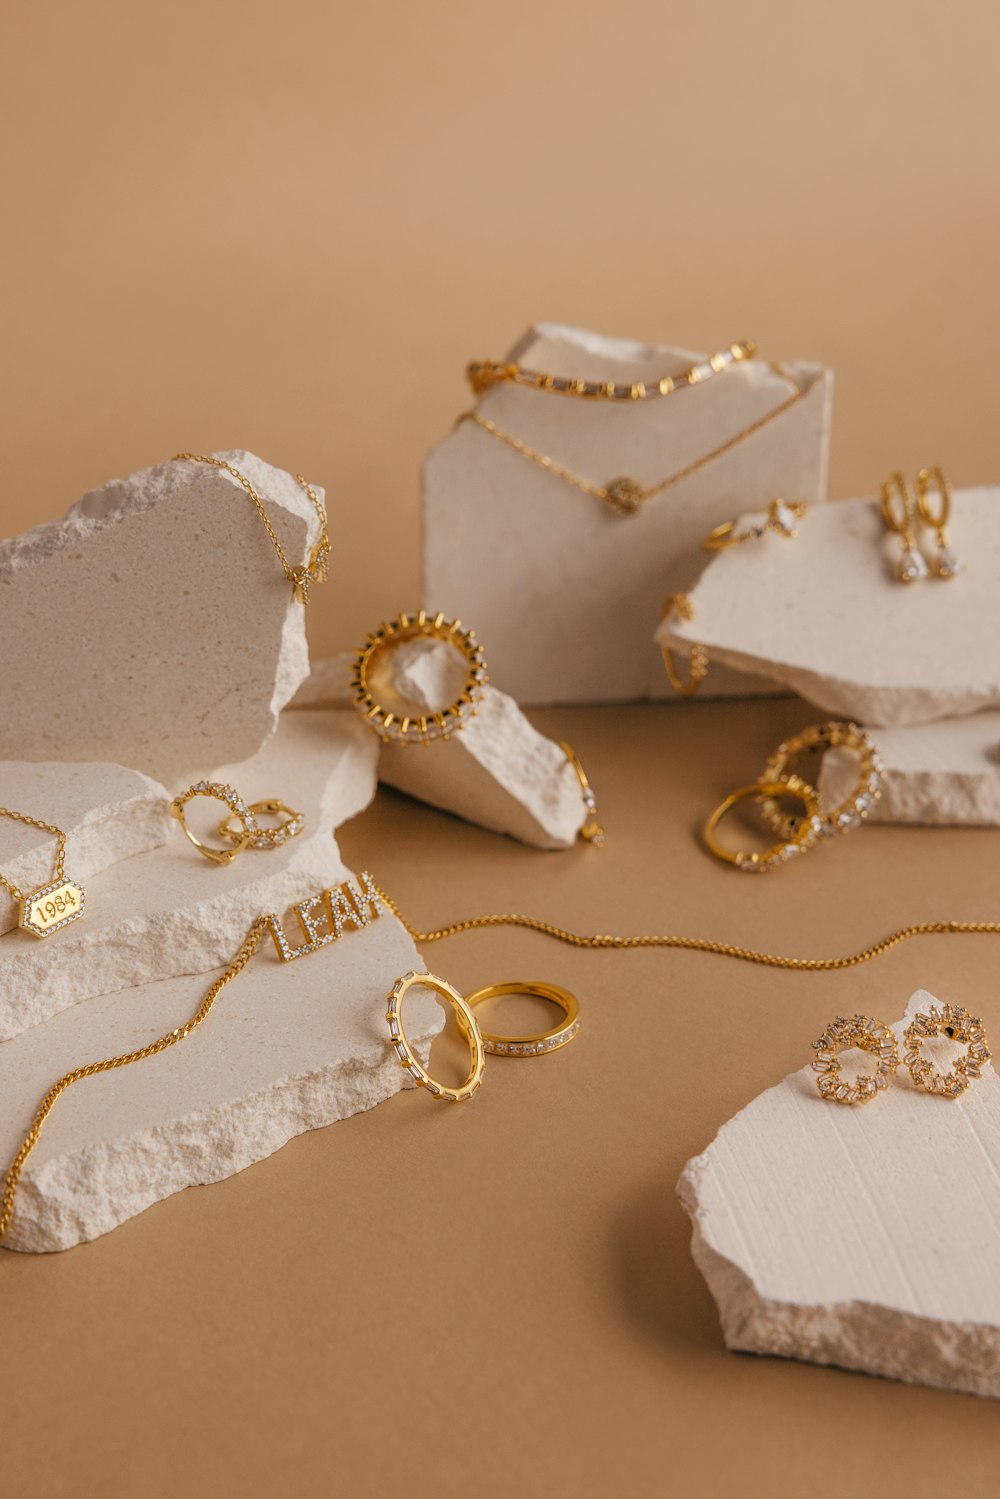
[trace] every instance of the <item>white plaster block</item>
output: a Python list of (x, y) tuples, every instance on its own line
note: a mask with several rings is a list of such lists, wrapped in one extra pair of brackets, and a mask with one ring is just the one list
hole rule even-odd
[[(228, 960), (256, 915), (283, 908), (347, 877), (331, 830), (369, 804), (376, 787), (377, 742), (352, 713), (306, 711), (284, 715), (277, 734), (249, 761), (212, 771), (212, 778), (231, 781), (248, 802), (276, 796), (307, 816), (305, 832), (272, 851), (247, 850), (228, 867), (209, 863), (192, 848), (176, 823), (168, 845), (115, 865), (89, 881), (87, 911), (82, 921), (41, 941), (17, 931), (0, 938), (0, 1040), (5, 1040), (87, 998), (178, 974), (203, 973)], [(215, 824), (228, 813), (224, 805), (199, 798), (188, 806), (189, 816), (203, 815)]]
[(791, 688), (826, 712), (876, 726), (900, 726), (965, 715), (1000, 703), (1000, 658), (991, 646), (1000, 628), (1000, 488), (957, 490), (949, 530), (957, 551), (969, 557), (968, 573), (949, 582), (935, 579), (904, 585), (894, 578), (900, 539), (886, 535), (876, 501), (861, 499), (819, 506), (800, 521), (794, 541), (772, 535), (716, 553), (691, 592), (693, 616), (687, 623), (672, 615), (655, 633), (660, 645), (705, 644), (711, 661), (762, 674)]
[[(965, 717), (897, 728), (872, 730), (885, 763), (886, 777), (881, 798), (870, 815), (870, 821), (920, 825), (999, 826), (1000, 818), (1000, 710), (989, 710)], [(843, 750), (831, 749), (824, 755), (817, 788), (825, 802), (836, 802), (840, 788), (852, 785), (857, 773), (857, 759)]]
[[(0, 757), (36, 760), (107, 760), (128, 764), (166, 782), (209, 764), (249, 757), (275, 728), (278, 714), (308, 674), (303, 605), (296, 600), (249, 496), (227, 472), (193, 462), (168, 462), (92, 491), (71, 507), (65, 518), (0, 543), (0, 637), (4, 641), (0, 693)], [(320, 524), (310, 501), (291, 475), (244, 451), (221, 454), (249, 478), (265, 501), (273, 525), (293, 566), (306, 559)]]
[[(487, 684), (476, 715), (447, 740), (424, 746), (384, 745), (379, 763), (379, 779), (410, 795), (495, 832), (504, 833), (541, 849), (562, 849), (574, 844), (586, 815), (578, 779), (560, 747), (535, 731), (512, 697)], [(438, 711), (456, 699), (463, 687), (467, 668), (461, 656), (444, 642), (405, 641), (390, 654), (391, 682), (396, 691), (424, 711)]]
[[(117, 862), (164, 845), (173, 826), (163, 786), (142, 774), (112, 763), (0, 762), (0, 797), (4, 806), (58, 826), (66, 835), (66, 877), (84, 882)], [(3, 817), (0, 821), (0, 871), (26, 894), (53, 880), (58, 841), (50, 834)], [(18, 926), (18, 904), (6, 889), (0, 889), (0, 934)]]
[[(798, 387), (804, 397), (762, 429), (626, 518), (546, 471), (470, 422), (463, 422), (427, 456), (423, 472), (424, 564), (423, 605), (472, 624), (484, 645), (493, 676), (521, 703), (600, 702), (672, 696), (659, 653), (650, 642), (666, 595), (687, 590), (704, 564), (700, 541), (714, 526), (755, 504), (763, 507), (778, 495), (814, 503), (825, 497), (832, 376), (818, 365), (791, 363), (787, 380), (758, 358), (666, 398), (632, 403), (582, 401), (507, 384), (494, 386), (476, 402), (475, 411), (592, 483), (605, 484), (625, 474), (649, 485), (686, 466), (772, 411)], [(573, 328), (543, 324), (529, 330), (507, 357), (533, 368), (598, 380), (648, 380), (679, 372), (705, 356), (678, 349), (607, 338)], [(707, 691), (760, 691), (759, 684), (716, 670)]]
[[(918, 1093), (902, 1067), (888, 1090), (866, 1106), (846, 1107), (821, 1100), (808, 1066), (759, 1096), (721, 1129), (712, 1144), (685, 1167), (677, 1191), (693, 1225), (692, 1251), (719, 1309), (727, 1347), (786, 1356), (979, 1395), (1000, 1397), (1000, 1285), (994, 1272), (994, 1249), (1000, 1230), (1000, 1082), (990, 1065), (981, 1079), (956, 1101)], [(935, 1001), (925, 990), (915, 993), (907, 1006), (906, 1019)], [(846, 1076), (852, 1053), (843, 1053)]]
[[(83, 1080), (60, 1098), (24, 1171), (5, 1247), (27, 1251), (59, 1250), (96, 1237), (184, 1187), (222, 1180), (271, 1154), (296, 1135), (372, 1107), (406, 1086), (406, 1075), (390, 1049), (384, 1016), (386, 996), (398, 976), (424, 966), (400, 922), (385, 914), (358, 933), (348, 930), (338, 942), (288, 964), (278, 961), (269, 937), (243, 972), (222, 992), (204, 1025), (172, 1049), (130, 1067)], [(187, 1021), (212, 981), (204, 974), (155, 982), (87, 1002), (0, 1046), (0, 1150), (4, 1164), (11, 1159), (47, 1089), (65, 1070), (140, 1046)], [(430, 993), (415, 991), (407, 1001), (406, 1030), (424, 1062), (445, 1015)], [(415, 1109), (434, 1105), (423, 1097), (409, 1101)], [(241, 932), (226, 956), (233, 957), (246, 933)]]
[(331, 657), (312, 659), (309, 675), (297, 692), (290, 706), (295, 709), (341, 707), (351, 704), (353, 696), (350, 680), (356, 652), (343, 652)]

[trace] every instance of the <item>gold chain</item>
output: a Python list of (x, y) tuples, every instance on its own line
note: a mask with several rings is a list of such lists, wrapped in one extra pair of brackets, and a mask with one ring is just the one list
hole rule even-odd
[(88, 1077), (123, 1067), (155, 1055), (181, 1042), (206, 1019), (220, 993), (232, 979), (238, 975), (254, 955), (268, 927), (266, 918), (258, 917), (251, 926), (237, 955), (227, 969), (210, 987), (193, 1016), (184, 1024), (141, 1048), (73, 1069), (52, 1085), (42, 1100), (32, 1123), (8, 1169), (0, 1202), (0, 1243), (2, 1243), (12, 1218), (18, 1185), (24, 1164), (37, 1143), (43, 1127), (59, 1097), (74, 1084)]
[(262, 499), (248, 478), (227, 461), (208, 455), (181, 452), (174, 455), (173, 461), (185, 460), (202, 463), (226, 471), (240, 483), (254, 504), (288, 581), (292, 584), (297, 597), (304, 603), (308, 602), (310, 583), (325, 581), (331, 545), (329, 539), (326, 510), (312, 486), (297, 472), (294, 477), (311, 501), (320, 520), (321, 530), (320, 538), (312, 549), (308, 563), (294, 567), (290, 563), (273, 526)]
[[(769, 425), (803, 398), (803, 391), (796, 387), (792, 394), (776, 407), (700, 457), (651, 486), (644, 486), (629, 477), (621, 477), (606, 485), (593, 484), (532, 447), (491, 420), (473, 411), (463, 413), (456, 421), (456, 426), (467, 420), (502, 442), (528, 460), (579, 490), (609, 505), (619, 514), (631, 514), (654, 497), (696, 473)], [(785, 379), (792, 379), (780, 365), (775, 364), (771, 367)]]
[[(0, 807), (0, 816), (13, 820), (51, 834), (57, 838), (57, 851), (54, 877), (55, 881), (63, 882), (66, 841), (66, 834), (55, 826), (12, 810)], [(23, 898), (21, 890), (11, 881), (0, 874), (0, 887), (6, 888), (17, 901)]]
[(758, 349), (752, 340), (740, 340), (705, 360), (697, 362), (681, 374), (663, 377), (648, 383), (644, 381), (623, 383), (589, 380), (555, 375), (530, 369), (513, 362), (473, 361), (466, 366), (466, 375), (472, 390), (478, 395), (496, 383), (513, 383), (546, 392), (593, 400), (637, 401), (664, 397), (707, 380), (735, 364), (754, 357)]

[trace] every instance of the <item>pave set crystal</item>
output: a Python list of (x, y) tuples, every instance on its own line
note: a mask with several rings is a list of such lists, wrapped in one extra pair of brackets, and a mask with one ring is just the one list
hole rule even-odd
[(276, 913), (267, 914), (264, 919), (281, 962), (290, 962), (338, 940), (348, 930), (361, 930), (387, 911), (380, 892), (368, 871), (362, 871), (359, 875), (297, 903), (292, 908), (305, 941), (295, 945), (290, 942), (283, 924)]
[(39, 938), (47, 937), (81, 918), (85, 912), (86, 898), (83, 886), (74, 881), (63, 878), (58, 878), (45, 886), (23, 895), (20, 900), (19, 925), (21, 929)]
[[(441, 612), (430, 617), (424, 609), (414, 614), (403, 613), (366, 636), (366, 643), (355, 659), (351, 681), (354, 707), (367, 725), (387, 743), (428, 745), (437, 740), (445, 740), (465, 726), (469, 718), (476, 714), (489, 680), (484, 652), (473, 630), (464, 628), (460, 620), (448, 620)], [(464, 656), (467, 664), (467, 675), (463, 689), (455, 702), (439, 711), (414, 716), (391, 711), (375, 700), (369, 685), (373, 667), (386, 653), (404, 641), (418, 638), (438, 639), (452, 646)]]
[[(853, 831), (871, 814), (882, 794), (885, 776), (884, 762), (871, 736), (857, 724), (832, 721), (822, 725), (810, 727), (778, 746), (765, 768), (761, 779), (781, 781), (800, 758), (810, 753), (822, 753), (831, 748), (842, 748), (855, 753), (858, 759), (858, 776), (850, 795), (831, 809), (823, 809), (812, 818), (814, 833), (819, 839)], [(775, 830), (788, 836), (797, 827), (797, 821), (783, 813), (773, 798), (761, 801), (762, 814)]]
[[(866, 1103), (887, 1087), (899, 1064), (898, 1049), (895, 1035), (889, 1026), (862, 1013), (849, 1017), (837, 1016), (813, 1044), (815, 1055), (811, 1067), (817, 1074), (816, 1085), (822, 1097), (830, 1101), (850, 1105)], [(852, 1046), (872, 1054), (876, 1060), (876, 1071), (847, 1083), (843, 1076), (838, 1054)]]
[(514, 1039), (507, 1041), (484, 1034), (483, 1041), (485, 1050), (490, 1054), (504, 1056), (533, 1056), (545, 1054), (566, 1045), (576, 1037), (580, 1028), (580, 1022), (576, 1021), (556, 1034), (531, 1040)]
[[(916, 1087), (947, 1098), (956, 1098), (966, 1091), (971, 1082), (980, 1079), (984, 1067), (991, 1057), (982, 1020), (973, 1016), (963, 1007), (946, 1004), (942, 1006), (931, 1006), (926, 1013), (918, 1013), (904, 1031), (904, 1062)], [(949, 1071), (943, 1072), (922, 1054), (924, 1041), (939, 1036), (965, 1044), (967, 1049), (965, 1055), (957, 1059)]]

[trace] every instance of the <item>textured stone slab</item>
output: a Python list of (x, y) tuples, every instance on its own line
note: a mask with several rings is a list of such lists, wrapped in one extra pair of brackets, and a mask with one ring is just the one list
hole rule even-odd
[[(202, 973), (229, 959), (254, 917), (264, 911), (281, 909), (346, 876), (331, 830), (369, 804), (376, 786), (377, 743), (352, 714), (306, 711), (283, 716), (279, 731), (250, 762), (213, 769), (212, 778), (231, 781), (248, 801), (277, 796), (307, 816), (305, 832), (274, 851), (248, 850), (226, 868), (207, 862), (190, 846), (177, 825), (167, 846), (118, 864), (89, 882), (87, 914), (79, 923), (40, 942), (19, 931), (0, 938), (0, 1041), (89, 997), (177, 974)], [(187, 809), (193, 819), (199, 807), (216, 823), (227, 813), (223, 805), (200, 800)]]
[[(850, 1108), (822, 1101), (808, 1066), (762, 1094), (722, 1127), (710, 1147), (686, 1165), (677, 1190), (693, 1224), (692, 1253), (717, 1303), (727, 1347), (842, 1366), (901, 1380), (1000, 1397), (1000, 1285), (994, 1272), (994, 1250), (1000, 1230), (1000, 1082), (990, 1065), (981, 1079), (956, 1101), (918, 1093), (902, 1068), (890, 1088), (867, 1105)], [(906, 1019), (935, 1001), (919, 990), (907, 1006)]]
[[(493, 831), (505, 833), (535, 847), (557, 850), (573, 845), (586, 816), (579, 782), (560, 747), (537, 732), (512, 698), (488, 684), (476, 715), (448, 740), (423, 747), (384, 745), (379, 767), (379, 779), (419, 799)], [(390, 654), (392, 684), (401, 695), (424, 711), (438, 711), (456, 699), (464, 683), (465, 667), (460, 655), (445, 644), (416, 641), (402, 644)]]
[[(427, 456), (423, 477), (424, 557), (423, 604), (473, 625), (486, 650), (493, 678), (520, 703), (617, 701), (672, 695), (652, 638), (665, 595), (688, 588), (705, 562), (699, 544), (708, 531), (740, 510), (778, 496), (815, 502), (825, 497), (831, 376), (817, 365), (789, 364), (790, 380), (781, 377), (763, 360), (754, 360), (664, 399), (621, 404), (570, 399), (508, 384), (495, 386), (477, 401), (475, 411), (594, 484), (604, 485), (625, 473), (648, 485), (678, 471), (773, 411), (799, 387), (804, 398), (725, 454), (649, 501), (637, 515), (617, 517), (607, 505), (546, 471), (472, 423), (463, 422)], [(689, 351), (601, 337), (586, 331), (546, 324), (530, 329), (508, 356), (534, 368), (599, 380), (648, 380), (685, 369), (702, 357)], [(716, 670), (709, 691), (759, 691), (759, 684)]]
[[(67, 835), (66, 870), (69, 878), (84, 882), (123, 859), (160, 847), (167, 841), (173, 826), (163, 786), (142, 774), (111, 763), (7, 762), (0, 764), (0, 798), (4, 806), (57, 826)], [(50, 834), (5, 818), (0, 819), (0, 871), (25, 893), (47, 884), (53, 878), (57, 840)], [(18, 903), (4, 888), (0, 892), (0, 934), (12, 930), (18, 923)]]
[(967, 574), (951, 581), (932, 579), (903, 586), (894, 577), (900, 541), (885, 534), (876, 501), (865, 498), (818, 507), (800, 522), (795, 540), (770, 536), (717, 553), (690, 594), (695, 615), (686, 623), (673, 616), (656, 632), (659, 644), (705, 644), (711, 660), (773, 678), (829, 713), (877, 726), (899, 726), (964, 715), (1000, 703), (1000, 658), (991, 646), (1000, 628), (1000, 488), (980, 488), (955, 492), (950, 533), (956, 550), (971, 561)]
[[(34, 760), (106, 760), (125, 763), (167, 782), (209, 764), (249, 757), (275, 728), (278, 713), (309, 672), (302, 603), (296, 601), (249, 496), (226, 472), (191, 462), (167, 462), (85, 495), (63, 519), (0, 543), (0, 638), (4, 641), (0, 693), (0, 757)], [(292, 476), (243, 451), (222, 454), (248, 477), (265, 499), (274, 528), (293, 566), (305, 560), (318, 535), (318, 520), (311, 503)]]
[[(1000, 710), (989, 710), (963, 718), (941, 720), (923, 725), (874, 730), (885, 763), (886, 775), (882, 796), (871, 814), (871, 821), (924, 825), (1000, 826)], [(836, 801), (840, 788), (853, 784), (857, 760), (841, 751), (831, 749), (824, 757), (818, 785), (823, 800)]]
[[(390, 1048), (384, 1016), (386, 994), (400, 974), (424, 967), (400, 922), (386, 914), (367, 927), (293, 963), (279, 963), (270, 940), (222, 993), (204, 1025), (174, 1048), (146, 1061), (78, 1083), (59, 1101), (24, 1172), (6, 1247), (26, 1251), (60, 1250), (96, 1237), (184, 1187), (223, 1180), (277, 1150), (295, 1135), (372, 1107), (406, 1086), (406, 1076)], [(51, 1082), (72, 1067), (145, 1044), (188, 1020), (211, 982), (205, 974), (147, 984), (82, 1004), (0, 1046), (0, 1156), (8, 1163)], [(415, 992), (407, 1004), (406, 1028), (423, 1061), (445, 1016), (428, 991)], [(411, 1101), (414, 1108), (433, 1106), (423, 1097)]]

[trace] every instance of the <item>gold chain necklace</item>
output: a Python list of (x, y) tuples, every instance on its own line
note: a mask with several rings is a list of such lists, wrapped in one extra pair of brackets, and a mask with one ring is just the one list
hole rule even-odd
[(703, 361), (697, 362), (683, 373), (648, 382), (607, 382), (560, 376), (530, 369), (513, 362), (489, 361), (473, 361), (466, 366), (466, 376), (473, 391), (477, 395), (497, 383), (513, 383), (545, 392), (593, 400), (633, 401), (660, 398), (705, 381), (735, 364), (753, 357), (758, 350), (753, 340), (741, 340)]
[[(604, 485), (593, 484), (530, 446), (489, 419), (471, 411), (458, 416), (456, 426), (465, 421), (471, 422), (533, 463), (579, 490), (605, 503), (619, 516), (633, 515), (649, 500), (699, 471), (769, 425), (803, 398), (803, 393), (797, 386), (793, 393), (776, 407), (694, 461), (650, 486), (644, 486), (630, 476), (621, 476)], [(780, 365), (775, 364), (771, 367), (785, 379), (792, 379)]]
[(307, 564), (292, 567), (272, 524), (263, 501), (249, 479), (232, 465), (224, 460), (208, 455), (181, 452), (174, 455), (173, 461), (184, 460), (201, 463), (226, 471), (240, 483), (254, 504), (288, 581), (292, 584), (296, 597), (304, 604), (308, 603), (310, 584), (325, 582), (327, 575), (328, 561), (331, 550), (326, 511), (315, 491), (302, 475), (296, 473), (294, 477), (311, 501), (320, 520), (321, 528), (320, 538), (312, 548)]
[(65, 864), (66, 834), (56, 826), (0, 806), (0, 816), (51, 834), (57, 839), (57, 849), (53, 879), (41, 888), (25, 893), (9, 879), (0, 874), (0, 887), (6, 888), (19, 904), (18, 924), (20, 928), (39, 938), (47, 937), (83, 916), (85, 905), (85, 892), (80, 884), (65, 877)]
[[(416, 944), (431, 944), (471, 930), (507, 926), (531, 930), (577, 948), (623, 950), (643, 948), (669, 948), (706, 953), (773, 968), (804, 972), (836, 971), (853, 968), (887, 953), (915, 936), (1000, 934), (1000, 922), (933, 921), (916, 923), (897, 929), (878, 942), (856, 952), (831, 958), (794, 958), (702, 938), (660, 934), (626, 936), (578, 934), (538, 918), (508, 913), (467, 918), (424, 933), (412, 925), (379, 885), (371, 886), (387, 910), (392, 911)], [(13, 1215), (16, 1193), (22, 1169), (59, 1097), (77, 1081), (138, 1062), (172, 1047), (190, 1035), (207, 1017), (220, 993), (254, 956), (265, 933), (271, 929), (272, 917), (260, 916), (252, 924), (236, 957), (208, 990), (195, 1013), (184, 1025), (167, 1033), (142, 1048), (79, 1067), (63, 1075), (46, 1093), (28, 1130), (8, 1169), (0, 1205), (0, 1244), (4, 1238)], [(301, 951), (313, 951), (331, 939), (309, 943)], [(301, 903), (307, 907), (316, 904), (315, 900)]]

